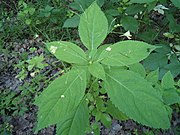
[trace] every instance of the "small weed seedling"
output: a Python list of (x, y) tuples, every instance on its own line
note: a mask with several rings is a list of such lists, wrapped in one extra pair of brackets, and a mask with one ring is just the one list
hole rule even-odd
[[(112, 45), (100, 45), (106, 37), (108, 32), (108, 23), (104, 14), (95, 2), (80, 16), (79, 33), (82, 43), (89, 50), (85, 52), (75, 44), (64, 41), (60, 41), (47, 43), (48, 50), (59, 59), (72, 64), (71, 70), (53, 81), (41, 94), (40, 96), (35, 99), (35, 104), (39, 107), (38, 116), (38, 121), (36, 131), (37, 132), (41, 129), (53, 124), (57, 124), (57, 135), (83, 135), (89, 131), (93, 131), (97, 133), (99, 128), (98, 122), (100, 121), (107, 127), (109, 127), (111, 123), (111, 117), (124, 120), (129, 118), (149, 127), (167, 129), (170, 127), (170, 107), (165, 104), (161, 94), (153, 87), (151, 83), (146, 80), (144, 76), (134, 72), (139, 65), (133, 67), (134, 69), (130, 70), (130, 66), (139, 62), (146, 58), (151, 52), (157, 48), (144, 42), (130, 40), (118, 42)], [(89, 124), (90, 117), (93, 124)]]

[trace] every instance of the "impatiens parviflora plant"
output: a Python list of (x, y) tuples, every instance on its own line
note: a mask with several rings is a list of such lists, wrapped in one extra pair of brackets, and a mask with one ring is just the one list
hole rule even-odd
[[(108, 23), (104, 14), (95, 2), (80, 16), (79, 33), (82, 42), (88, 51), (84, 52), (82, 49), (73, 43), (62, 41), (53, 42), (47, 43), (48, 50), (59, 59), (71, 64), (72, 66), (71, 70), (53, 81), (35, 100), (35, 103), (38, 107), (38, 121), (36, 129), (36, 132), (48, 126), (56, 124), (58, 135), (83, 135), (87, 132), (92, 130), (97, 133), (99, 128), (98, 122), (101, 121), (106, 127), (110, 126), (112, 117), (123, 120), (132, 119), (137, 122), (150, 127), (166, 129), (170, 127), (170, 108), (164, 103), (162, 95), (144, 78), (144, 74), (138, 74), (135, 69), (140, 67), (138, 66), (134, 66), (132, 71), (132, 65), (144, 60), (156, 47), (143, 42), (130, 40), (118, 42), (111, 45), (100, 45), (106, 37), (108, 32)], [(92, 119), (96, 118), (94, 123), (90, 122)]]

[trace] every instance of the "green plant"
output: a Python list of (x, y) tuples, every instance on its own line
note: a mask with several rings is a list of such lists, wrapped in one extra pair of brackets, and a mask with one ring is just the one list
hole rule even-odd
[[(61, 27), (66, 17), (65, 15), (66, 11), (64, 8), (66, 2), (50, 1), (39, 1), (35, 2), (29, 1), (19, 0), (15, 6), (15, 11), (17, 14), (17, 16), (14, 15), (16, 19), (15, 18), (14, 24), (16, 24), (15, 22), (19, 23), (18, 24), (13, 26), (16, 28), (20, 27), (19, 30), (20, 32), (23, 28), (23, 30), (27, 29), (25, 30), (27, 31), (23, 31), (23, 35), (28, 34), (30, 37), (35, 35), (37, 34), (43, 37), (47, 40), (53, 39), (53, 38), (57, 39), (57, 37), (59, 38), (58, 32), (59, 34), (62, 29), (62, 27)], [(21, 38), (24, 37), (21, 32)], [(18, 26), (20, 23), (22, 25)]]
[[(132, 119), (144, 125), (155, 128), (169, 129), (170, 125), (171, 108), (167, 105), (165, 103), (163, 99), (163, 94), (153, 87), (152, 80), (150, 75), (146, 77), (146, 73), (143, 67), (139, 62), (146, 58), (152, 51), (160, 47), (153, 46), (143, 42), (130, 40), (118, 42), (112, 45), (107, 44), (99, 46), (106, 37), (108, 32), (108, 22), (104, 14), (95, 2), (80, 16), (79, 33), (82, 43), (89, 50), (85, 52), (80, 48), (71, 42), (61, 41), (47, 43), (47, 47), (51, 53), (61, 60), (71, 64), (72, 66), (71, 70), (62, 76), (54, 80), (35, 100), (35, 104), (39, 107), (38, 116), (38, 120), (36, 132), (50, 125), (57, 124), (57, 134), (66, 134), (82, 135), (86, 132), (93, 131), (98, 134), (99, 126), (98, 121), (100, 121), (107, 127), (109, 127), (111, 123), (111, 116), (121, 120)], [(90, 126), (89, 123), (90, 115), (96, 120)], [(158, 76), (156, 75), (154, 79), (158, 81)], [(167, 77), (164, 78), (169, 78), (169, 72)]]
[(174, 75), (172, 76), (175, 77), (180, 73), (179, 68), (180, 70), (180, 64), (175, 52), (173, 51), (172, 47), (168, 46), (170, 45), (164, 44), (159, 44), (156, 46), (160, 46), (163, 48), (159, 48), (154, 51), (146, 60), (144, 60), (143, 64), (147, 70), (156, 70), (158, 67), (160, 70), (160, 72), (159, 79), (163, 79), (162, 78), (167, 71), (172, 71), (170, 72)]
[(12, 120), (12, 117), (18, 116), (22, 116), (28, 109), (23, 99), (23, 96), (16, 92), (6, 89), (0, 89), (0, 115), (1, 119), (0, 126), (0, 134), (8, 134), (12, 133), (12, 129), (13, 129), (12, 125), (10, 125), (10, 121)]
[[(80, 19), (80, 15), (79, 14), (83, 13), (85, 9), (86, 9), (95, 1), (93, 0), (75, 0), (69, 4), (69, 9), (67, 14), (68, 18), (66, 19), (64, 23), (63, 28), (71, 28), (78, 27)], [(104, 0), (97, 0), (97, 4), (101, 7), (103, 7), (104, 10), (103, 10), (107, 18), (109, 25), (109, 26), (113, 26), (111, 25), (114, 24), (115, 19), (114, 17), (119, 15), (119, 13), (117, 9), (119, 5), (119, 0), (110, 0), (112, 1)]]
[(27, 71), (28, 71), (32, 72), (30, 74), (33, 78), (35, 75), (35, 74), (39, 73), (41, 69), (43, 69), (46, 65), (47, 67), (47, 63), (42, 62), (44, 61), (44, 59), (43, 55), (39, 55), (41, 56), (37, 56), (33, 57), (30, 59), (19, 62), (20, 63), (16, 65), (16, 68), (22, 69), (18, 75), (15, 77), (20, 79), (22, 80), (26, 78), (28, 74), (27, 75)]
[(18, 19), (21, 19), (19, 20), (26, 21), (24, 22), (28, 25), (32, 25), (30, 24), (34, 21), (32, 21), (32, 17), (34, 14), (36, 9), (34, 7), (30, 6), (22, 0), (21, 1), (20, 0), (18, 4), (19, 8), (22, 8), (22, 10), (18, 12)]

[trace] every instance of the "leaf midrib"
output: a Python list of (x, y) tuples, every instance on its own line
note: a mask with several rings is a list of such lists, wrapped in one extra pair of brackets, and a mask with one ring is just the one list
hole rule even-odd
[(116, 82), (118, 83), (126, 89), (134, 96), (135, 96), (134, 92), (132, 91), (127, 87), (120, 82), (116, 79), (112, 77), (111, 76), (110, 74), (106, 73), (108, 76)]
[[(85, 60), (86, 62), (87, 60), (85, 57), (85, 53), (83, 57), (79, 52), (78, 52), (74, 50), (74, 49), (69, 46), (69, 48), (78, 54), (79, 54), (79, 58), (81, 55), (81, 58)], [(84, 53), (84, 52), (83, 51), (83, 53)]]
[[(133, 97), (137, 97), (135, 93), (130, 89), (124, 85), (119, 81), (111, 76), (110, 74), (106, 73), (109, 77), (121, 85), (129, 91), (133, 96)], [(149, 92), (148, 94), (147, 91), (139, 91), (141, 94), (142, 92), (146, 95), (149, 96)], [(152, 99), (157, 99), (155, 97)]]
[[(118, 83), (130, 92), (133, 96), (133, 98), (134, 102), (133, 102), (136, 107), (136, 108), (139, 113), (140, 115), (141, 113), (141, 112), (136, 104), (134, 97), (135, 98), (136, 97), (133, 91), (132, 91), (127, 87), (120, 82), (116, 79), (112, 77), (107, 73), (106, 73), (108, 76), (116, 82)], [(146, 123), (150, 123), (149, 122), (143, 114), (142, 116), (146, 122)], [(125, 113), (125, 112), (124, 111), (124, 113)]]
[(91, 48), (92, 50), (90, 51), (94, 50), (94, 15), (93, 17), (92, 26), (91, 39)]

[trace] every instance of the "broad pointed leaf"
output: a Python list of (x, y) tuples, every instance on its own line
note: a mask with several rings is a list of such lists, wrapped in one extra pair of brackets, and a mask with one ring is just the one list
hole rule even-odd
[(160, 73), (160, 78), (164, 78), (162, 77), (166, 74), (164, 73), (167, 73), (169, 70), (173, 76), (173, 78), (177, 77), (180, 73), (180, 69), (179, 71), (180, 67), (180, 62), (178, 63), (172, 63), (168, 64), (161, 68)]
[(152, 51), (155, 49), (156, 49), (156, 47), (148, 44), (144, 42), (130, 40), (128, 41), (124, 41), (116, 43), (113, 45), (108, 47), (103, 51), (99, 57), (99, 62), (101, 59), (101, 63), (106, 64), (104, 65), (115, 66), (126, 66), (137, 63), (142, 60), (146, 58), (150, 53)]
[(88, 126), (89, 118), (89, 112), (88, 107), (86, 103), (86, 100), (83, 100), (73, 112), (67, 117), (57, 124), (57, 135), (85, 135), (85, 131), (87, 126)]
[(111, 119), (110, 115), (106, 114), (107, 113), (102, 113), (100, 119), (100, 120), (102, 123), (106, 128), (110, 128), (112, 123), (112, 119)]
[(119, 72), (115, 72), (111, 71), (112, 72), (107, 73), (106, 79), (107, 79), (105, 87), (112, 103), (121, 111), (127, 115), (128, 117), (133, 119), (139, 123), (148, 126), (155, 128), (161, 128), (166, 129), (170, 127), (170, 123), (168, 115), (168, 111), (163, 103), (162, 98), (154, 88), (144, 79), (136, 73), (126, 70), (120, 70)]
[(86, 55), (82, 49), (76, 45), (72, 43), (64, 41), (56, 41), (58, 42), (53, 42), (47, 43), (48, 50), (59, 59), (66, 62), (71, 63), (82, 63), (87, 61), (86, 59)]
[(156, 84), (158, 82), (159, 74), (159, 69), (156, 70), (151, 72), (147, 75), (145, 79), (153, 84)]
[(168, 71), (164, 76), (162, 79), (162, 80), (161, 84), (164, 89), (169, 89), (174, 88), (174, 84), (175, 84), (173, 77), (170, 71)]
[(86, 72), (83, 70), (72, 70), (70, 71), (64, 75), (56, 79), (42, 92), (40, 96), (35, 99), (35, 104), (39, 107), (38, 116), (38, 122), (36, 131), (53, 124), (55, 124), (65, 117), (77, 107), (80, 102), (80, 101), (84, 95), (85, 90), (86, 86)]
[(166, 104), (171, 105), (177, 103), (179, 103), (180, 102), (180, 98), (179, 94), (178, 94), (176, 89), (174, 85), (175, 85), (175, 83), (172, 75), (170, 71), (168, 71), (164, 76), (162, 79), (161, 84), (161, 85), (164, 89), (163, 90), (163, 99)]
[(170, 53), (171, 49), (168, 45), (164, 44), (166, 45), (161, 44), (157, 44), (157, 46), (161, 46), (161, 48), (155, 50), (155, 53), (150, 54), (143, 62), (144, 67), (149, 70), (156, 70), (158, 68), (164, 67), (168, 62), (168, 58), (167, 54)]
[(128, 31), (128, 30), (134, 33), (138, 30), (138, 26), (139, 26), (138, 22), (134, 17), (130, 16), (126, 16), (121, 19), (121, 23), (125, 30)]
[(107, 104), (107, 108), (106, 112), (110, 114), (110, 116), (111, 114), (113, 118), (123, 121), (126, 120), (130, 119), (116, 107), (115, 106), (115, 105), (111, 103), (111, 102), (110, 100)]
[(165, 89), (163, 92), (163, 98), (164, 102), (168, 105), (171, 105), (176, 103), (180, 103), (180, 95), (178, 94), (176, 89), (175, 88), (171, 88), (169, 89)]
[(89, 8), (85, 10), (85, 12), (81, 15), (80, 20), (79, 29), (79, 33), (81, 40), (86, 47), (90, 50), (95, 50), (103, 41), (107, 35), (108, 29), (108, 23), (106, 18), (104, 14), (96, 3), (97, 2), (93, 2)]
[(101, 79), (105, 80), (105, 72), (103, 67), (100, 63), (96, 62), (95, 62), (91, 64), (90, 63), (88, 70), (89, 68), (89, 71), (93, 76), (98, 78)]
[(78, 26), (80, 18), (78, 15), (74, 15), (73, 17), (69, 18), (64, 22), (63, 27), (64, 28), (74, 28)]
[(145, 10), (145, 9), (144, 5), (140, 4), (131, 4), (133, 5), (129, 5), (126, 9), (125, 12), (129, 15), (134, 15)]
[(180, 8), (180, 0), (171, 0), (174, 5), (179, 8)]
[(130, 70), (139, 74), (144, 78), (146, 76), (146, 72), (142, 64), (140, 63), (136, 63), (129, 66), (129, 68)]

